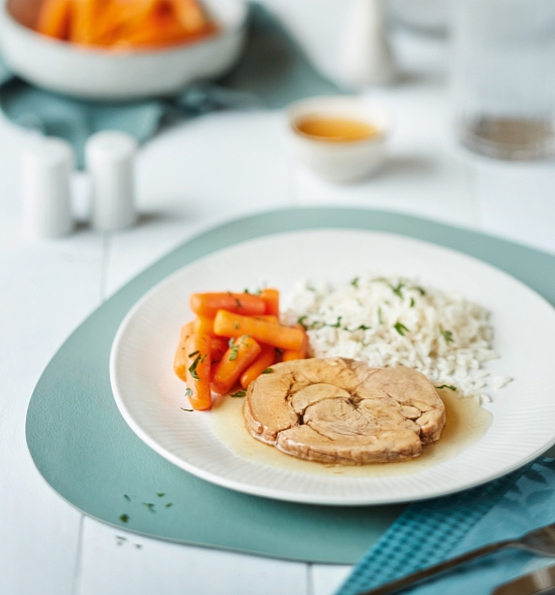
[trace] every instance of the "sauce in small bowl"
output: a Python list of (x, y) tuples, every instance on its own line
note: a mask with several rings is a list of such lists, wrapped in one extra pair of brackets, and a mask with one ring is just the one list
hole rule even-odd
[(308, 168), (329, 181), (341, 183), (361, 180), (377, 172), (383, 164), (385, 155), (385, 143), (389, 129), (389, 119), (383, 111), (360, 98), (343, 96), (313, 98), (292, 104), (286, 112), (288, 120), (288, 140), (294, 156)]
[(349, 142), (365, 140), (381, 135), (380, 130), (375, 126), (367, 122), (356, 119), (341, 117), (319, 116), (309, 116), (300, 119), (294, 123), (295, 129), (301, 134), (316, 140), (331, 142)]

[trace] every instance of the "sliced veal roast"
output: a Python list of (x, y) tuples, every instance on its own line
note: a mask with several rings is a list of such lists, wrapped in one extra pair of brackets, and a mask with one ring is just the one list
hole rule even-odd
[(444, 404), (433, 386), (424, 375), (415, 370), (401, 366), (392, 368), (371, 368), (362, 362), (340, 358), (326, 359), (315, 358), (281, 363), (272, 366), (273, 373), (263, 374), (248, 387), (244, 415), (248, 429), (255, 438), (272, 445), (284, 452), (301, 458), (329, 463), (355, 464), (394, 461), (412, 458), (421, 454), (423, 445), (439, 440), (445, 421)]

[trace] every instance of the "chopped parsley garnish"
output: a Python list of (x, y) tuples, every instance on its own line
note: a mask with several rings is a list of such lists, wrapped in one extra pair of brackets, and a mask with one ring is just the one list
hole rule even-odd
[(239, 326), (239, 324), (240, 323), (236, 322), (234, 324), (234, 329), (237, 330), (238, 330)]
[(231, 347), (234, 345), (234, 338), (230, 338), (228, 342), (228, 346)]
[(119, 518), (123, 523), (127, 523), (129, 520), (129, 516), (126, 514), (121, 514)]
[(414, 308), (415, 302), (415, 301), (413, 297), (411, 297), (410, 304), (411, 309), (413, 306)]
[(355, 277), (350, 283), (355, 289), (358, 289), (359, 287), (359, 282), (360, 278), (359, 277)]
[(181, 407), (180, 408), (181, 410), (185, 412), (192, 412), (194, 411), (193, 409), (189, 409)]
[(159, 497), (161, 497), (165, 496), (165, 493), (157, 493), (158, 498)]
[(401, 299), (403, 299), (402, 289), (405, 285), (404, 283), (400, 282), (399, 282), (397, 286), (395, 287), (392, 285), (390, 285), (391, 288), (394, 294), (395, 294)]
[(440, 386), (435, 386), (436, 389), (442, 389), (446, 388), (453, 391), (457, 391), (457, 389), (455, 386), (451, 385), (444, 384)]
[(326, 325), (332, 328), (340, 328), (340, 322), (342, 317), (340, 315), (337, 319), (336, 323), (332, 324), (331, 324)]
[(378, 318), (379, 324), (383, 324), (382, 315), (382, 310), (380, 306), (378, 309)]
[(414, 289), (418, 291), (422, 296), (426, 295), (426, 294), (425, 290), (421, 287), (419, 286), (415, 286)]
[(237, 356), (239, 345), (232, 345), (231, 348), (231, 353), (229, 357), (229, 361), (234, 361), (237, 357)]
[(198, 380), (200, 379), (196, 370), (199, 362), (201, 361), (201, 356), (199, 355), (198, 354), (194, 361), (188, 369), (188, 370), (193, 378), (193, 379)]
[(126, 494), (124, 494), (123, 496), (129, 503), (131, 500), (131, 498)]
[(307, 330), (309, 328), (305, 325), (304, 320), (308, 319), (306, 315), (302, 315), (304, 316), (299, 317), (297, 321), (297, 323), (301, 325), (304, 329), (305, 330)]
[(262, 371), (261, 374), (267, 374), (272, 373), (274, 372), (273, 368), (269, 367)]
[(193, 394), (193, 392), (191, 388), (187, 388), (185, 391), (185, 396), (188, 397), (192, 396)]
[(405, 334), (405, 332), (410, 332), (410, 330), (404, 325), (400, 322), (398, 321), (394, 326), (394, 327), (398, 333), (402, 336), (406, 335)]
[(197, 350), (193, 352), (188, 355), (189, 358), (193, 357), (200, 353), (199, 350)]
[(247, 287), (246, 289), (244, 289), (243, 293), (248, 294), (250, 293)]
[(204, 363), (205, 360), (207, 356), (207, 354), (204, 354), (201, 359), (200, 362), (200, 363)]
[(440, 331), (446, 343), (453, 342), (454, 342), (453, 335), (452, 331), (446, 330), (443, 329), (442, 325), (440, 325)]
[(169, 503), (166, 503), (165, 507), (168, 508), (174, 505), (173, 504), (172, 502), (171, 502), (167, 502)]
[(240, 390), (238, 391), (230, 394), (230, 397), (237, 398), (245, 397), (246, 395), (246, 391), (244, 390)]
[(143, 506), (145, 506), (150, 512), (155, 513), (154, 506), (156, 506), (152, 503), (147, 503), (143, 502)]
[(235, 298), (236, 303), (238, 308), (242, 308), (242, 305), (239, 299), (237, 298)]

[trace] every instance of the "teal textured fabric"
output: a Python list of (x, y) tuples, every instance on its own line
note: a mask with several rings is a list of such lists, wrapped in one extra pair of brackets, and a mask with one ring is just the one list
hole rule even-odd
[(293, 101), (310, 96), (341, 93), (340, 89), (316, 71), (277, 19), (261, 6), (254, 4), (250, 7), (249, 34), (245, 51), (239, 63), (231, 73), (216, 83), (200, 82), (191, 85), (174, 97), (119, 103), (104, 103), (74, 99), (34, 87), (13, 75), (5, 65), (0, 62), (0, 108), (8, 119), (18, 125), (68, 140), (76, 150), (78, 166), (83, 166), (83, 148), (86, 140), (93, 133), (101, 130), (116, 129), (132, 134), (140, 143), (153, 136), (160, 127), (171, 124), (177, 120), (223, 109), (281, 108)]
[[(535, 528), (555, 522), (555, 463), (553, 459), (543, 457), (525, 467), (489, 484), (446, 498), (411, 505), (362, 559), (339, 590), (336, 595), (353, 595), (396, 579), (426, 567), (492, 542), (517, 537)], [(505, 550), (470, 563), (451, 573), (411, 589), (411, 593), (422, 595), (465, 595), (469, 593), (476, 595), (488, 594), (495, 586), (545, 565), (553, 563), (553, 559), (515, 550)]]

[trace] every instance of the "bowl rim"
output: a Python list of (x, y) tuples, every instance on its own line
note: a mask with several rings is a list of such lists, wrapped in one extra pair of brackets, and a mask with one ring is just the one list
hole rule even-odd
[(98, 57), (107, 57), (115, 59), (164, 54), (179, 53), (207, 45), (225, 37), (241, 32), (247, 26), (249, 13), (247, 4), (241, 0), (232, 0), (239, 10), (238, 17), (235, 22), (228, 26), (224, 26), (219, 21), (220, 29), (214, 35), (195, 41), (184, 42), (159, 48), (127, 49), (114, 50), (104, 46), (82, 45), (42, 34), (18, 21), (11, 13), (8, 7), (8, 0), (0, 0), (0, 24), (5, 27), (7, 25), (20, 34), (39, 43), (48, 43), (62, 51), (79, 52)]

